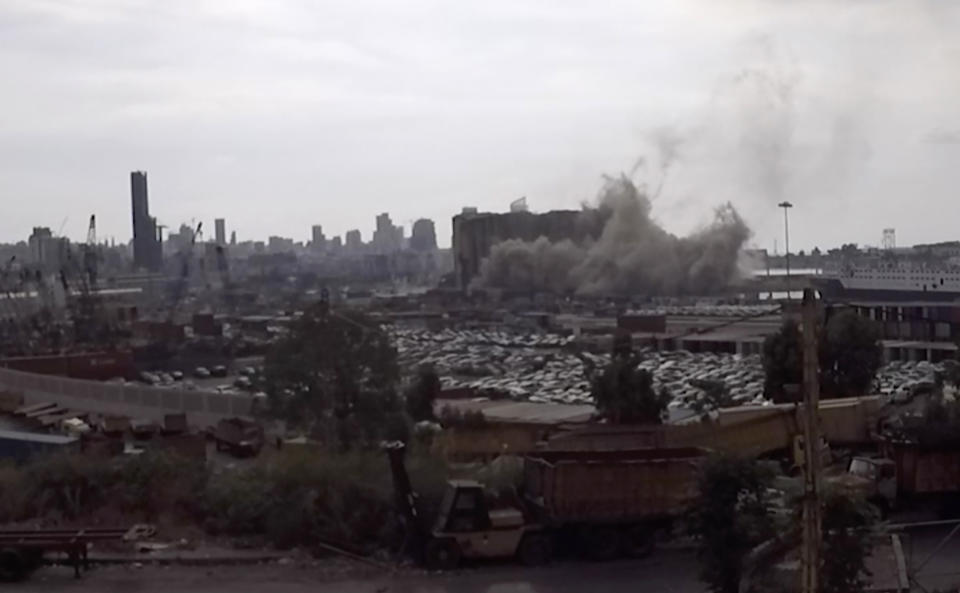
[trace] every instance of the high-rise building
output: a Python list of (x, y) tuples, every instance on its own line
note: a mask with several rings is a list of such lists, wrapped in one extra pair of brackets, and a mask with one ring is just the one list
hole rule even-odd
[(230, 238), (230, 245), (236, 245), (236, 233), (235, 231), (231, 231)]
[(293, 251), (294, 246), (294, 242), (292, 238), (289, 238), (277, 236), (270, 236), (268, 239), (267, 248), (270, 253), (284, 253)]
[(170, 230), (164, 243), (163, 247), (168, 255), (183, 253), (192, 243), (195, 231), (188, 224), (181, 224), (178, 231)]
[(311, 248), (316, 251), (321, 251), (325, 249), (326, 245), (326, 238), (323, 232), (322, 225), (313, 225), (311, 231)]
[(389, 253), (397, 251), (402, 248), (403, 240), (403, 226), (394, 226), (389, 213), (382, 213), (376, 217), (376, 226), (371, 243), (375, 251), (379, 253)]
[(345, 235), (345, 249), (351, 252), (356, 252), (362, 250), (363, 246), (362, 236), (360, 231), (356, 229), (348, 231)]
[(413, 225), (409, 245), (411, 249), (418, 251), (432, 251), (437, 249), (436, 235), (434, 222), (429, 219), (418, 219)]
[(222, 246), (226, 244), (226, 236), (225, 219), (221, 218), (217, 218), (214, 220), (215, 228), (215, 243)]
[(69, 240), (59, 237), (54, 237), (52, 231), (47, 227), (34, 227), (32, 233), (28, 239), (30, 254), (29, 262), (38, 268), (48, 272), (59, 271), (67, 260), (69, 253)]
[(131, 175), (131, 193), (133, 232), (134, 262), (135, 266), (152, 271), (159, 271), (162, 267), (162, 247), (157, 228), (156, 219), (150, 216), (149, 211), (147, 184), (147, 173), (142, 171), (133, 171)]

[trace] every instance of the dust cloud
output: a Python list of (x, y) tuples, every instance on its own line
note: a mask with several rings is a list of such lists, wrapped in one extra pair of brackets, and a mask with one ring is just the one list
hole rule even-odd
[(750, 235), (750, 230), (732, 205), (728, 203), (716, 209), (712, 223), (685, 237), (678, 237), (664, 230), (651, 216), (651, 199), (625, 176), (606, 179), (595, 206), (585, 206), (580, 216), (589, 238), (579, 243), (568, 240), (553, 242), (543, 237), (531, 242), (508, 240), (494, 245), (473, 286), (525, 291), (542, 291), (583, 296), (622, 295), (701, 295), (723, 291), (738, 275), (738, 255)]

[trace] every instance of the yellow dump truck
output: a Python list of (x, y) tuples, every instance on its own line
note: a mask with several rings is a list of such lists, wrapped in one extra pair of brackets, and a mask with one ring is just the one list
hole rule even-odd
[(479, 481), (450, 480), (439, 514), (429, 528), (418, 515), (413, 491), (403, 462), (404, 448), (401, 442), (385, 446), (390, 459), (398, 506), (405, 521), (414, 552), (429, 568), (444, 569), (455, 567), (462, 558), (516, 557), (526, 565), (548, 562), (557, 543), (569, 544), (584, 555), (601, 561), (618, 555), (643, 556), (653, 549), (656, 534), (687, 507), (696, 495), (699, 466), (707, 452), (694, 448), (661, 448), (625, 451), (540, 451), (524, 458), (524, 477), (522, 491), (510, 505), (494, 505)]
[(894, 509), (907, 502), (930, 502), (939, 507), (941, 514), (954, 516), (960, 508), (960, 447), (956, 444), (934, 447), (899, 440), (888, 439), (881, 440), (880, 455), (855, 457), (851, 461), (846, 474), (837, 480), (845, 486), (856, 490), (883, 510)]

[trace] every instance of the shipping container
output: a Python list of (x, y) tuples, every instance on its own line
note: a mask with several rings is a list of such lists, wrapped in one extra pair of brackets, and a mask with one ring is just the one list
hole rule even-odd
[(0, 367), (32, 373), (63, 376), (81, 379), (106, 380), (118, 377), (133, 377), (134, 369), (132, 352), (126, 350), (105, 352), (86, 352), (6, 358), (0, 359)]
[(635, 332), (652, 333), (666, 333), (666, 315), (636, 314), (628, 314), (619, 315), (617, 318), (617, 328), (633, 333)]
[(0, 430), (0, 458), (13, 460), (17, 462), (23, 462), (36, 455), (55, 452), (80, 451), (79, 439), (60, 435), (40, 434), (15, 431)]

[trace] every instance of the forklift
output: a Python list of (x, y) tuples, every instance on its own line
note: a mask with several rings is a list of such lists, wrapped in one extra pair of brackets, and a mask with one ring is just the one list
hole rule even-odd
[(432, 529), (419, 516), (416, 503), (417, 497), (412, 488), (405, 464), (405, 444), (399, 441), (382, 444), (389, 458), (397, 505), (404, 525), (406, 548), (410, 550), (415, 559), (431, 570), (449, 570), (457, 567), (462, 559), (516, 558), (526, 565), (546, 564), (552, 558), (553, 544), (550, 532), (544, 525), (528, 521), (526, 511), (518, 506), (490, 509), (483, 484), (472, 480), (450, 480)]

